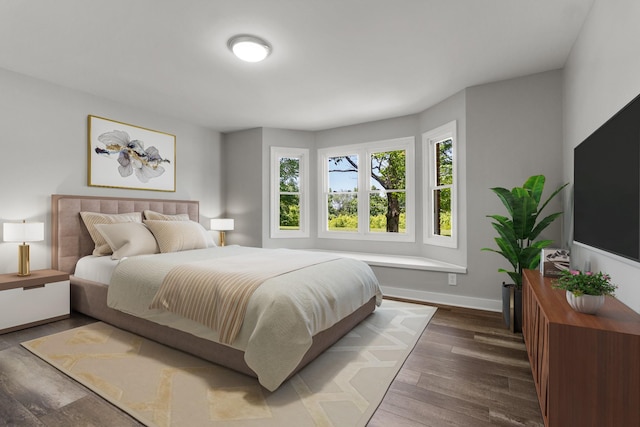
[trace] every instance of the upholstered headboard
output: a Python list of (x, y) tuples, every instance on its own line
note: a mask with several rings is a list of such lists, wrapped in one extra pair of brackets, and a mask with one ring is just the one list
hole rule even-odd
[(139, 212), (150, 210), (169, 215), (187, 213), (192, 221), (199, 222), (199, 201), (193, 201), (107, 197), (62, 195), (51, 195), (52, 209), (52, 263), (52, 268), (70, 273), (74, 272), (77, 261), (82, 257), (91, 254), (94, 248), (94, 244), (80, 216), (81, 211), (95, 212), (113, 214), (120, 213)]

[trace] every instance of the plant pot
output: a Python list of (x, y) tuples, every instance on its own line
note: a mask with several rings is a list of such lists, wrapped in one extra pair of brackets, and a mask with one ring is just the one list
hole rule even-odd
[(511, 332), (518, 333), (522, 331), (522, 289), (516, 289), (515, 284), (507, 284), (503, 283), (502, 288), (502, 304), (503, 318), (507, 327)]
[(573, 310), (587, 314), (595, 314), (604, 303), (605, 301), (605, 296), (603, 295), (593, 296), (595, 295), (587, 295), (575, 296), (571, 291), (566, 291), (566, 297), (567, 301)]

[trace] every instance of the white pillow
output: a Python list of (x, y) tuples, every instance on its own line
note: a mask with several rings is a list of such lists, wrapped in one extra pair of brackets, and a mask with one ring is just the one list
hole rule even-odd
[(124, 257), (138, 255), (159, 253), (159, 247), (153, 235), (144, 224), (135, 222), (124, 222), (126, 223), (104, 224), (96, 224), (96, 228), (106, 241), (113, 252), (111, 259), (120, 259)]
[(156, 220), (179, 221), (190, 221), (189, 215), (185, 213), (183, 214), (168, 215), (149, 210), (144, 210), (144, 218), (147, 220)]
[(193, 221), (176, 221), (154, 220), (145, 220), (144, 222), (153, 234), (158, 244), (161, 253), (174, 252), (195, 249), (202, 249), (215, 245), (210, 245), (213, 241), (213, 236), (205, 230), (201, 224)]
[(142, 223), (142, 216), (141, 212), (137, 212), (118, 214), (108, 214), (92, 212), (79, 212), (87, 228), (89, 233), (95, 244), (93, 255), (101, 256), (104, 255), (108, 255), (112, 253), (110, 246), (96, 228), (96, 224), (108, 224), (128, 222), (133, 222)]

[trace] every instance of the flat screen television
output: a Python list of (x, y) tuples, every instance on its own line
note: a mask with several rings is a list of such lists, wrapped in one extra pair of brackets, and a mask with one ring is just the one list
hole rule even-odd
[(640, 262), (640, 96), (638, 96), (599, 128), (574, 149), (574, 241), (626, 258)]

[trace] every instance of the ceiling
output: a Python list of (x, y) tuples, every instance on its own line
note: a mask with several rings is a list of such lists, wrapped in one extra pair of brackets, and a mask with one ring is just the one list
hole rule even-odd
[[(223, 132), (256, 127), (319, 130), (420, 112), (466, 87), (554, 69), (562, 68), (594, 0), (90, 0), (0, 0), (0, 67), (164, 115), (171, 116)], [(233, 56), (225, 45), (231, 36), (243, 33), (255, 34), (271, 42), (274, 52), (262, 63), (244, 63)]]

